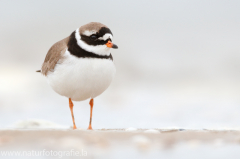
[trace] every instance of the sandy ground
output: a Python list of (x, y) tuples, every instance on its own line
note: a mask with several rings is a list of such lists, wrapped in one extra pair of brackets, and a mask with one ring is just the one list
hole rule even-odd
[[(198, 159), (202, 158), (206, 159), (211, 158), (224, 159), (229, 158), (234, 159), (240, 158), (240, 131), (236, 130), (195, 130), (173, 129), (152, 129), (148, 130), (144, 129), (139, 129), (129, 128), (127, 129), (105, 129), (89, 131), (87, 130), (55, 129), (7, 129), (0, 131), (0, 142), (1, 158), (80, 158), (98, 158), (102, 159), (121, 158), (159, 158), (182, 159)], [(4, 155), (3, 152), (16, 152), (27, 153), (22, 155)], [(43, 153), (39, 155), (40, 151)]]

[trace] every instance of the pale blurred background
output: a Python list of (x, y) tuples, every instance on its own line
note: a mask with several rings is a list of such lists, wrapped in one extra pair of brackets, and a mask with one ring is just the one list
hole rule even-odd
[[(119, 50), (112, 50), (113, 57), (117, 68), (117, 74), (111, 86), (100, 96), (95, 99), (95, 105), (93, 111), (93, 128), (125, 128), (129, 127), (144, 128), (159, 128), (170, 127), (193, 128), (240, 128), (240, 122), (240, 0), (179, 0), (133, 1), (126, 0), (116, 1), (105, 0), (99, 1), (90, 1), (70, 0), (66, 1), (52, 0), (31, 1), (17, 0), (0, 0), (0, 128), (4, 128), (19, 120), (32, 119), (43, 119), (64, 125), (71, 126), (72, 122), (67, 98), (61, 96), (55, 93), (47, 83), (45, 77), (35, 71), (40, 69), (48, 49), (56, 42), (68, 36), (78, 27), (92, 21), (100, 22), (110, 27), (114, 35), (114, 42), (119, 46)], [(74, 112), (77, 126), (86, 129), (88, 126), (90, 110), (87, 100), (83, 102), (75, 102)]]

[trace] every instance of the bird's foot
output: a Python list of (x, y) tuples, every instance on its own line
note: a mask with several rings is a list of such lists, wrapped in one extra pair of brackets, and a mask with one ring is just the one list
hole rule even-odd
[(88, 130), (93, 130), (91, 125), (89, 125)]

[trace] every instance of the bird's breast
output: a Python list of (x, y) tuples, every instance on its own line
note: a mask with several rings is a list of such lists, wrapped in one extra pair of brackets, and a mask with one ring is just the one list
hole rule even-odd
[(55, 67), (53, 72), (51, 72), (47, 75), (48, 81), (51, 86), (56, 92), (73, 100), (78, 101), (84, 100), (90, 98), (94, 98), (99, 95), (104, 91), (105, 91), (110, 84), (115, 74), (116, 70), (113, 62), (111, 59), (91, 58), (79, 58), (75, 56), (70, 54), (67, 50), (64, 56)]

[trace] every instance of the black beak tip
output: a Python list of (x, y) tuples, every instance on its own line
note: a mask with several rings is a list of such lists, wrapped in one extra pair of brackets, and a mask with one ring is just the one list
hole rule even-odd
[(113, 44), (112, 48), (117, 49), (118, 49), (118, 46), (114, 44)]

